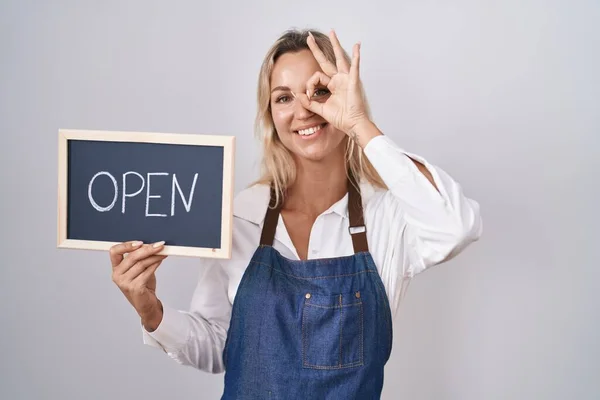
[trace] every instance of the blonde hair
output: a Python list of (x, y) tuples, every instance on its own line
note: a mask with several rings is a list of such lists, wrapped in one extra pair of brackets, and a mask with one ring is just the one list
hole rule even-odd
[[(328, 36), (318, 31), (312, 30), (288, 30), (281, 35), (268, 51), (263, 61), (259, 74), (257, 96), (257, 112), (255, 122), (255, 134), (262, 144), (263, 157), (261, 164), (261, 177), (254, 183), (270, 185), (275, 190), (277, 204), (284, 199), (286, 190), (296, 180), (296, 166), (291, 154), (281, 141), (275, 129), (272, 117), (270, 103), (270, 78), (275, 63), (282, 54), (298, 52), (302, 50), (310, 50), (307, 44), (307, 39), (310, 32), (327, 59), (335, 64), (335, 54)], [(356, 181), (357, 184), (364, 180), (377, 187), (387, 188), (385, 184), (368, 159), (364, 156), (362, 148), (352, 140), (346, 137), (346, 155), (345, 160), (347, 173), (352, 182)], [(371, 114), (366, 98), (364, 98), (367, 114), (370, 119)], [(350, 65), (351, 59), (344, 50), (344, 57)]]

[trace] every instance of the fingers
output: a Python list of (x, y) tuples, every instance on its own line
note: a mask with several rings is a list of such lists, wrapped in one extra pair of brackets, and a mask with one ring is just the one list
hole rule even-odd
[(360, 50), (360, 43), (358, 43), (354, 45), (353, 50), (353, 54), (352, 61), (349, 74), (350, 76), (350, 82), (354, 84), (358, 83), (360, 78), (359, 78)]
[(132, 252), (117, 265), (113, 267), (114, 273), (118, 275), (122, 275), (123, 274), (139, 261), (162, 251), (164, 247), (164, 242), (158, 242), (152, 245), (144, 245), (138, 248)]
[(303, 107), (309, 110), (314, 113), (318, 114), (319, 116), (323, 117), (323, 109), (324, 103), (323, 103), (316, 101), (310, 101), (307, 95), (303, 93), (300, 93), (296, 95), (299, 99)]
[(147, 281), (150, 277), (154, 274), (161, 264), (163, 260), (154, 263), (150, 265), (134, 279), (137, 279), (143, 282)]
[(313, 55), (319, 64), (323, 72), (329, 76), (331, 76), (337, 73), (337, 68), (334, 64), (329, 61), (321, 50), (318, 46), (312, 34), (309, 31), (309, 36), (307, 39), (307, 43)]
[(140, 276), (152, 266), (156, 264), (158, 265), (168, 256), (153, 255), (141, 260), (136, 263), (129, 269), (121, 275), (121, 279), (125, 282), (130, 282)]
[(331, 41), (336, 59), (336, 64), (338, 72), (349, 73), (349, 67), (347, 62), (344, 56), (344, 53), (336, 34), (334, 30), (331, 30), (329, 34), (330, 41)]
[(133, 251), (143, 244), (141, 241), (134, 241), (130, 242), (125, 242), (115, 245), (110, 248), (109, 253), (110, 258), (113, 268), (119, 265), (123, 260), (124, 254), (129, 253)]
[(315, 87), (320, 86), (328, 86), (331, 78), (324, 73), (319, 71), (316, 71), (307, 82), (307, 95), (310, 100), (315, 92)]

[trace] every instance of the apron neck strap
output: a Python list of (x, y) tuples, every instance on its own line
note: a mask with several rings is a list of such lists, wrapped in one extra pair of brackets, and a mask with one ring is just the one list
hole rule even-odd
[(355, 253), (364, 252), (368, 251), (368, 243), (366, 233), (366, 227), (364, 223), (362, 199), (358, 184), (352, 174), (349, 174), (348, 187), (349, 232), (351, 236)]
[(274, 186), (271, 186), (270, 195), (270, 201), (265, 217), (264, 224), (260, 240), (260, 244), (267, 246), (272, 246), (279, 217), (283, 202), (282, 200), (277, 206), (275, 205), (276, 199), (275, 189)]
[[(363, 214), (362, 199), (358, 186), (354, 178), (351, 173), (348, 182), (348, 201), (349, 223), (349, 232), (351, 236), (355, 254), (356, 253), (368, 251), (368, 244), (367, 240)], [(260, 245), (272, 246), (279, 217), (282, 206), (282, 202), (275, 206), (276, 199), (273, 185), (270, 192), (270, 202), (265, 217), (264, 224), (260, 240)]]

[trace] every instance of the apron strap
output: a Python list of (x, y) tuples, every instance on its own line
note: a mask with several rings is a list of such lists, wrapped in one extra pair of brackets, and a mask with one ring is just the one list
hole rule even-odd
[[(368, 244), (364, 222), (362, 202), (362, 198), (355, 179), (351, 174), (348, 183), (348, 200), (349, 222), (349, 232), (351, 236), (354, 250), (355, 253), (364, 252), (368, 251)], [(274, 188), (271, 186), (271, 194), (269, 206), (266, 213), (262, 232), (260, 240), (260, 245), (272, 246), (274, 239), (280, 213), (282, 206), (282, 202), (275, 208), (275, 201), (276, 201)]]
[(282, 200), (276, 208), (275, 205), (276, 199), (275, 190), (273, 186), (271, 188), (270, 202), (266, 214), (260, 240), (260, 245), (272, 246), (279, 217), (282, 206), (283, 201)]
[(348, 190), (349, 196), (348, 200), (349, 222), (349, 231), (351, 235), (355, 253), (364, 252), (368, 251), (368, 243), (366, 233), (366, 228), (364, 221), (362, 199), (357, 183), (353, 175), (350, 173), (348, 184)]

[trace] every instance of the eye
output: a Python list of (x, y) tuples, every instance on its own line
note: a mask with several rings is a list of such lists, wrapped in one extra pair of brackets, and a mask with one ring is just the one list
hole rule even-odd
[(330, 94), (330, 92), (328, 89), (324, 88), (319, 88), (318, 90), (317, 88), (313, 94), (313, 98), (314, 97), (324, 96)]
[(275, 102), (278, 103), (285, 103), (289, 101), (290, 99), (291, 98), (287, 95), (283, 95), (278, 97), (277, 98)]

